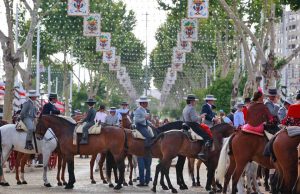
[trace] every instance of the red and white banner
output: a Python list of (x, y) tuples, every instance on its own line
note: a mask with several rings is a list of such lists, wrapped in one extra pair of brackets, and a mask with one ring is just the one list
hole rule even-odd
[(100, 36), (101, 32), (101, 15), (99, 14), (91, 14), (87, 16), (84, 16), (83, 31), (83, 35), (86, 36)]
[(184, 41), (191, 41), (189, 42), (197, 41), (198, 39), (198, 20), (196, 19), (182, 19), (181, 24), (181, 40)]
[(209, 0), (188, 0), (188, 18), (208, 18), (209, 14), (209, 9), (208, 11), (209, 5)]
[(84, 16), (88, 15), (90, 11), (89, 8), (89, 0), (68, 0), (68, 9), (67, 14), (70, 16)]

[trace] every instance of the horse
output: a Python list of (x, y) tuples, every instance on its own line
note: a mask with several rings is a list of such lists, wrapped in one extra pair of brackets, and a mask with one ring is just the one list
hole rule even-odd
[(300, 143), (298, 146), (298, 177), (294, 187), (293, 190), (294, 193), (292, 194), (300, 193)]
[[(191, 176), (192, 182), (192, 186), (195, 187), (202, 187), (200, 183), (200, 167), (203, 162), (201, 160), (197, 159), (197, 160), (193, 158), (188, 158), (188, 163), (189, 175)], [(195, 181), (194, 171), (195, 161), (196, 163), (196, 168), (197, 176)]]
[(295, 191), (293, 191), (293, 186), (294, 188), (297, 178), (297, 145), (298, 147), (300, 141), (300, 137), (299, 135), (294, 137), (289, 137), (287, 130), (283, 129), (276, 136), (273, 145), (272, 144), (274, 156), (275, 159), (274, 164), (278, 173), (279, 173), (280, 181), (278, 187), (274, 192), (291, 193), (298, 193)]
[[(37, 138), (37, 147), (34, 144), (34, 148), (35, 149), (31, 150), (24, 149), (26, 140), (26, 132), (18, 132), (16, 129), (16, 125), (14, 124), (8, 124), (1, 127), (0, 128), (0, 145), (2, 145), (2, 150), (3, 166), (5, 160), (7, 160), (10, 153), (13, 150), (26, 154), (35, 154), (37, 149), (37, 150), (39, 154), (43, 154), (43, 168), (44, 170), (43, 175), (44, 185), (47, 187), (51, 187), (51, 185), (48, 181), (47, 176), (47, 167), (49, 158), (52, 152), (53, 151), (54, 151), (57, 146), (57, 141), (51, 129), (47, 129), (43, 138), (41, 139)], [(27, 183), (24, 178), (24, 170), (21, 174), (21, 179), (23, 184), (27, 184)], [(18, 170), (16, 166), (16, 168), (16, 173), (19, 173), (17, 172)], [(18, 184), (20, 184), (20, 180), (18, 180)], [(4, 180), (6, 183), (5, 179)]]
[[(226, 193), (229, 181), (232, 175), (232, 193), (236, 193), (237, 184), (241, 176), (244, 171), (244, 169), (248, 162), (254, 161), (269, 169), (274, 168), (274, 166), (271, 162), (269, 158), (264, 156), (263, 153), (266, 145), (268, 141), (266, 137), (253, 134), (249, 133), (239, 130), (232, 135), (230, 141), (226, 146), (230, 146), (230, 161), (227, 173), (225, 169), (218, 169), (218, 170), (226, 173), (224, 182), (223, 193)], [(219, 159), (221, 160), (228, 160), (228, 153), (220, 153), (225, 156)], [(227, 147), (221, 151), (227, 152)], [(224, 164), (222, 168), (227, 168)]]
[[(124, 132), (121, 128), (112, 126), (105, 126), (101, 128), (101, 133), (96, 135), (90, 134), (89, 137), (89, 144), (85, 145), (78, 145), (77, 141), (75, 146), (73, 143), (73, 137), (76, 124), (69, 121), (63, 118), (53, 115), (42, 115), (38, 120), (37, 128), (36, 133), (37, 133), (43, 136), (48, 128), (52, 129), (58, 141), (59, 146), (62, 153), (67, 163), (68, 167), (69, 178), (68, 182), (65, 187), (65, 189), (73, 189), (76, 181), (74, 171), (74, 155), (80, 154), (87, 155), (91, 155), (105, 152), (109, 151), (112, 153), (117, 164), (120, 175), (118, 183), (113, 189), (117, 190), (121, 189), (124, 178), (124, 154), (125, 136)], [(82, 135), (78, 135), (79, 138)]]

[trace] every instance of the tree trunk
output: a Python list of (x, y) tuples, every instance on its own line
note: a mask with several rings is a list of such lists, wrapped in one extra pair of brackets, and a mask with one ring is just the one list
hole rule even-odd
[(231, 95), (231, 106), (234, 106), (236, 104), (238, 95), (239, 88), (239, 84), (241, 79), (241, 67), (240, 62), (241, 56), (240, 58), (241, 51), (241, 47), (238, 41), (237, 50), (237, 57), (235, 65), (235, 71), (234, 76), (232, 82), (233, 87)]
[(65, 107), (65, 114), (66, 116), (70, 116), (69, 98), (69, 89), (70, 91), (69, 87), (70, 87), (68, 76), (69, 78), (69, 73), (67, 61), (67, 46), (65, 45), (64, 51), (63, 70), (63, 74), (64, 76), (63, 81), (63, 85), (64, 87), (63, 92)]

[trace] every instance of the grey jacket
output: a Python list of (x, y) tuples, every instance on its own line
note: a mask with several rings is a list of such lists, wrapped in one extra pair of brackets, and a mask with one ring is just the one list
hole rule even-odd
[(275, 104), (269, 100), (268, 99), (265, 103), (265, 104), (268, 108), (270, 112), (273, 116), (278, 116), (279, 106)]
[(134, 118), (135, 124), (140, 124), (145, 126), (148, 125), (148, 121), (145, 118), (145, 117), (147, 114), (146, 108), (145, 110), (143, 107), (139, 107), (135, 110), (134, 114)]
[(94, 124), (95, 123), (94, 119), (95, 121), (96, 111), (94, 108), (90, 108), (87, 113), (87, 115), (83, 120), (82, 122), (85, 122), (89, 124)]
[(119, 125), (119, 119), (117, 114), (116, 114), (113, 116), (109, 114), (106, 118), (105, 121), (105, 123), (112, 126), (115, 125)]
[(280, 122), (286, 117), (287, 113), (287, 110), (284, 106), (280, 108), (278, 112), (278, 117), (280, 121)]
[(21, 109), (20, 116), (21, 120), (24, 120), (26, 118), (30, 118), (28, 119), (34, 120), (34, 118), (36, 118), (38, 110), (34, 102), (30, 99), (28, 99), (22, 106), (22, 111)]
[(200, 118), (196, 111), (195, 107), (194, 107), (190, 105), (186, 105), (184, 109), (183, 110), (183, 121), (186, 122), (195, 122), (200, 123)]

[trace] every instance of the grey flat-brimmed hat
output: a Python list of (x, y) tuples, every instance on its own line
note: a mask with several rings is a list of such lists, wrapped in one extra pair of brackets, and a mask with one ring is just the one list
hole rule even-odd
[(206, 95), (206, 98), (205, 96), (204, 100), (209, 101), (216, 101), (217, 99), (213, 96), (215, 95)]
[(28, 97), (39, 97), (40, 95), (35, 91), (37, 90), (29, 90), (27, 94)]
[(144, 102), (148, 102), (152, 101), (145, 96), (141, 96), (138, 100), (135, 101), (139, 103)]

